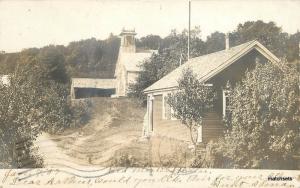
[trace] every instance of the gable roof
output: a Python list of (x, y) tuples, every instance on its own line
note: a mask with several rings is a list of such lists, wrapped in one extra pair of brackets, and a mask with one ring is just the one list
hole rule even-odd
[(196, 72), (201, 82), (206, 82), (206, 81), (220, 72), (249, 52), (254, 49), (258, 51), (268, 59), (272, 62), (278, 62), (279, 60), (278, 58), (262, 45), (262, 44), (255, 40), (254, 40), (231, 48), (213, 53), (193, 58), (192, 58), (184, 64), (180, 66), (144, 90), (145, 93), (149, 93), (162, 90), (169, 89), (173, 89), (178, 87), (178, 78), (180, 78), (182, 71), (189, 67), (195, 72)]
[(140, 71), (140, 69), (139, 64), (143, 61), (151, 57), (152, 54), (156, 52), (153, 51), (146, 51), (148, 52), (131, 53), (122, 53), (120, 59), (121, 57), (120, 61), (124, 66), (127, 71)]

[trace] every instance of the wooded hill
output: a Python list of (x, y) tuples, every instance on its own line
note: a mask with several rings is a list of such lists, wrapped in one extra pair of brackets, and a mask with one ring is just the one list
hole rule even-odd
[[(0, 54), (0, 74), (7, 74), (13, 72), (18, 62), (25, 62), (30, 58), (36, 58), (49, 65), (54, 79), (66, 79), (70, 77), (113, 78), (119, 49), (120, 39), (116, 36), (112, 34), (106, 40), (97, 40), (93, 38), (70, 43), (66, 46), (60, 45), (51, 45), (40, 48), (30, 48), (17, 53), (4, 53)], [(285, 32), (273, 22), (266, 23), (262, 21), (249, 21), (238, 25), (234, 31), (230, 35), (230, 45), (234, 46), (250, 40), (258, 40), (276, 55), (281, 58), (285, 58), (290, 62), (294, 62), (298, 57), (299, 52), (298, 47), (300, 39), (300, 32), (293, 34), (289, 34)], [(159, 49), (159, 53), (170, 53), (166, 56), (172, 56), (172, 61), (176, 61), (175, 64), (178, 64), (180, 58), (186, 60), (187, 30), (180, 32), (172, 30), (170, 34), (164, 38), (156, 35), (149, 35), (136, 40), (136, 44), (138, 48)], [(195, 27), (191, 33), (191, 55), (192, 57), (223, 50), (225, 45), (225, 34), (220, 32), (215, 32), (208, 36), (205, 42), (200, 38), (201, 34), (200, 27)], [(169, 69), (174, 69), (172, 65)]]

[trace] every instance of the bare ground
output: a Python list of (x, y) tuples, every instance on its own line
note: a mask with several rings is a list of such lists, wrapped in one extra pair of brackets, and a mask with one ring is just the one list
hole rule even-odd
[(91, 120), (85, 125), (79, 128), (70, 129), (59, 135), (50, 135), (45, 133), (38, 137), (36, 144), (39, 148), (39, 152), (43, 159), (45, 167), (61, 167), (78, 168), (90, 166), (94, 167), (107, 166), (170, 166), (168, 165), (185, 166), (189, 161), (185, 159), (191, 158), (191, 153), (187, 151), (187, 144), (181, 141), (160, 137), (155, 137), (149, 140), (141, 140), (143, 120), (145, 113), (145, 109), (139, 106), (136, 102), (126, 98), (113, 99), (109, 98), (92, 98)]

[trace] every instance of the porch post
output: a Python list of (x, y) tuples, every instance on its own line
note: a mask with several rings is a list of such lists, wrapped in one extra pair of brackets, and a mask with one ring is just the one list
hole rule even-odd
[(199, 127), (198, 125), (197, 132), (198, 134), (197, 139), (197, 143), (202, 143), (202, 125), (200, 125)]
[(153, 94), (148, 94), (147, 97), (147, 121), (146, 134), (147, 138), (149, 135), (150, 137), (153, 131), (153, 98), (154, 100)]
[(73, 84), (73, 80), (71, 84), (71, 88), (70, 95), (71, 99), (76, 99), (74, 85)]

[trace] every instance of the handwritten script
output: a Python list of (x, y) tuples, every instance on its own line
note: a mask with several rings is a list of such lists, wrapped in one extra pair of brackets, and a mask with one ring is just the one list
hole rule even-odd
[[(300, 171), (269, 170), (248, 170), (216, 169), (204, 169), (182, 168), (130, 168), (116, 167), (112, 168), (102, 167), (104, 168), (69, 169), (71, 168), (50, 169), (46, 168), (36, 169), (6, 169), (0, 170), (0, 187), (66, 187), (130, 187), (134, 188), (155, 187), (210, 187), (214, 188), (251, 187), (300, 187)], [(289, 177), (287, 178), (280, 178), (282, 177)]]

